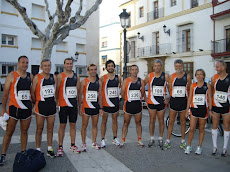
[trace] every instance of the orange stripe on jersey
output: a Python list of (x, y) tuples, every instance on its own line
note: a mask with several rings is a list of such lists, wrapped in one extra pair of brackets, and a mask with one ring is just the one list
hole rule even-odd
[(192, 94), (192, 98), (191, 105), (190, 106), (194, 108), (193, 98), (194, 96), (195, 88), (197, 87), (197, 83), (196, 82), (192, 84), (192, 92), (189, 94)]
[(176, 79), (176, 73), (173, 73), (171, 76), (171, 83), (169, 83), (171, 87), (171, 90), (169, 90), (170, 94), (170, 96), (172, 96), (172, 92), (174, 83)]
[(131, 81), (132, 80), (128, 77), (127, 79), (126, 77), (126, 81), (125, 92), (125, 100), (128, 101), (128, 93), (129, 89), (128, 91)]
[(84, 112), (84, 108), (90, 108), (90, 107), (87, 102), (86, 99), (86, 93), (88, 89), (89, 84), (90, 82), (88, 78), (83, 79), (85, 80), (85, 84), (83, 88), (83, 98), (84, 96), (82, 106), (83, 114)]
[(216, 91), (216, 85), (219, 78), (219, 75), (217, 74), (216, 73), (213, 77), (213, 87), (214, 87), (213, 91), (212, 104), (213, 106), (217, 107), (217, 106), (214, 99), (214, 95)]
[(153, 79), (155, 76), (154, 77), (154, 72), (150, 73), (149, 81), (148, 86), (149, 84), (148, 97), (148, 102), (146, 103), (153, 104), (154, 104), (151, 99), (152, 93), (152, 88), (151, 84)]
[(16, 99), (17, 99), (16, 91), (18, 80), (20, 79), (20, 75), (15, 71), (13, 73), (14, 78), (13, 82), (10, 87), (10, 91), (9, 106), (10, 106), (12, 105), (18, 108), (21, 108)]
[(59, 87), (59, 106), (64, 107), (65, 106), (69, 106), (64, 97), (65, 95), (64, 96), (65, 92), (65, 89), (66, 81), (68, 77), (63, 71), (61, 74), (62, 75), (62, 79), (61, 83)]
[(104, 75), (104, 79), (102, 85), (102, 94), (103, 106), (110, 107), (106, 99), (106, 92), (105, 87), (106, 89), (106, 84), (107, 84), (109, 79), (107, 75)]
[(41, 95), (41, 85), (44, 78), (41, 74), (37, 74), (36, 77), (37, 75), (38, 81), (35, 91), (36, 101), (41, 101), (42, 96)]

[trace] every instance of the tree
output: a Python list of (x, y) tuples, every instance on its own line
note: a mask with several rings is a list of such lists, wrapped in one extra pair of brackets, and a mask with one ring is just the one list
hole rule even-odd
[[(73, 1), (74, 0), (65, 0), (68, 2), (64, 3), (64, 0), (56, 0), (56, 10), (54, 14), (51, 14), (50, 10), (49, 9), (49, 2), (46, 0), (44, 0), (46, 6), (45, 8), (49, 19), (49, 23), (46, 27), (44, 31), (40, 30), (36, 24), (28, 17), (27, 12), (25, 7), (21, 6), (21, 4), (16, 0), (5, 0), (15, 7), (22, 17), (25, 23), (29, 28), (32, 32), (32, 33), (38, 37), (41, 42), (42, 51), (41, 60), (45, 58), (51, 59), (51, 53), (54, 45), (56, 45), (60, 43), (68, 36), (70, 31), (78, 28), (84, 24), (92, 13), (97, 10), (102, 1), (103, 0), (96, 0), (93, 6), (85, 12), (84, 16), (80, 15), (82, 10), (83, 2), (83, 0), (79, 0), (80, 4), (78, 10), (76, 11), (74, 16), (71, 16), (71, 10), (72, 12), (71, 5)], [(63, 9), (64, 6), (64, 11)]]

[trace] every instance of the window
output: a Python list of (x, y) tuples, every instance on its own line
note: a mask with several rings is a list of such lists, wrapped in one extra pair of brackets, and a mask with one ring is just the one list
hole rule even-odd
[(144, 17), (144, 7), (143, 6), (139, 8), (139, 15), (140, 19), (142, 17)]
[(40, 5), (34, 4), (32, 4), (32, 14), (31, 18), (34, 19), (39, 19), (43, 21), (45, 21), (45, 7)]
[(226, 29), (226, 51), (229, 52), (230, 52), (230, 28)]
[(159, 18), (159, 14), (158, 5), (158, 1), (155, 1), (153, 5), (154, 11), (154, 19), (155, 19)]
[(64, 65), (56, 65), (56, 72), (62, 73), (63, 71), (64, 73)]
[(190, 36), (190, 30), (185, 30), (183, 35), (184, 35), (185, 49), (186, 52), (189, 52), (191, 49), (191, 43), (190, 39), (191, 41)]
[(56, 47), (56, 52), (63, 52), (68, 53), (68, 46), (67, 42), (63, 42), (59, 43)]
[(2, 34), (2, 45), (12, 45), (12, 46), (16, 45), (16, 36), (12, 35), (8, 35)]
[(15, 63), (8, 63), (10, 64), (5, 63), (7, 64), (3, 64), (2, 63), (1, 68), (2, 66), (1, 75), (5, 76), (9, 74), (11, 72), (16, 70), (17, 68), (17, 64)]
[(171, 6), (175, 6), (177, 1), (175, 0), (171, 0)]
[(31, 49), (41, 49), (41, 41), (37, 38), (32, 38), (32, 44)]
[(181, 25), (178, 27), (177, 34), (177, 43), (176, 41), (177, 47), (177, 52), (181, 53), (185, 52), (189, 52), (193, 51), (193, 24), (189, 23), (190, 24)]
[(81, 53), (85, 53), (85, 44), (82, 44), (76, 43), (76, 52)]
[(199, 7), (198, 6), (198, 0), (191, 0), (191, 8)]
[(193, 77), (193, 62), (184, 62), (184, 72), (188, 73), (188, 75), (189, 73), (192, 79)]
[(100, 40), (102, 41), (101, 48), (106, 48), (107, 46), (107, 37), (104, 37)]
[(87, 67), (85, 66), (76, 66), (76, 71), (77, 75), (82, 76), (86, 76), (87, 74)]
[(107, 60), (107, 55), (103, 55), (105, 56), (102, 56), (102, 64), (105, 64)]
[(156, 50), (156, 54), (159, 54), (159, 32), (156, 32), (155, 35), (156, 39), (155, 37), (156, 41), (156, 48), (155, 46)]

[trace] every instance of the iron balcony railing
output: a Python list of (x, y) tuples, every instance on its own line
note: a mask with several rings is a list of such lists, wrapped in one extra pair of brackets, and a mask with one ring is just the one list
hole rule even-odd
[(230, 38), (228, 38), (226, 39), (216, 40), (215, 42), (213, 41), (211, 42), (212, 46), (211, 44), (212, 49), (212, 53), (214, 54), (221, 53), (230, 52)]
[(153, 11), (149, 12), (147, 16), (148, 16), (148, 21), (154, 20), (159, 18), (163, 17), (163, 8), (158, 8), (160, 9), (156, 9)]
[(161, 44), (149, 46), (143, 47), (139, 47), (137, 50), (137, 57), (146, 57), (150, 56), (159, 55), (170, 54), (171, 52), (171, 46), (168, 42), (168, 44)]

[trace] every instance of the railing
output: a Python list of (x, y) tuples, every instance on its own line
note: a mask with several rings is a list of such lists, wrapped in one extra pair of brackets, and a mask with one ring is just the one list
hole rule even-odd
[(160, 45), (155, 45), (143, 47), (139, 47), (137, 50), (137, 57), (145, 57), (157, 55), (160, 54), (158, 55), (170, 54), (171, 52), (171, 45), (169, 44), (158, 44)]
[(154, 20), (159, 18), (163, 17), (163, 8), (159, 8), (159, 9), (149, 12), (147, 16), (148, 16), (148, 21)]
[(216, 40), (215, 42), (213, 41), (211, 42), (212, 46), (211, 44), (212, 49), (212, 53), (215, 54), (219, 53), (230, 52), (230, 38), (226, 39)]

